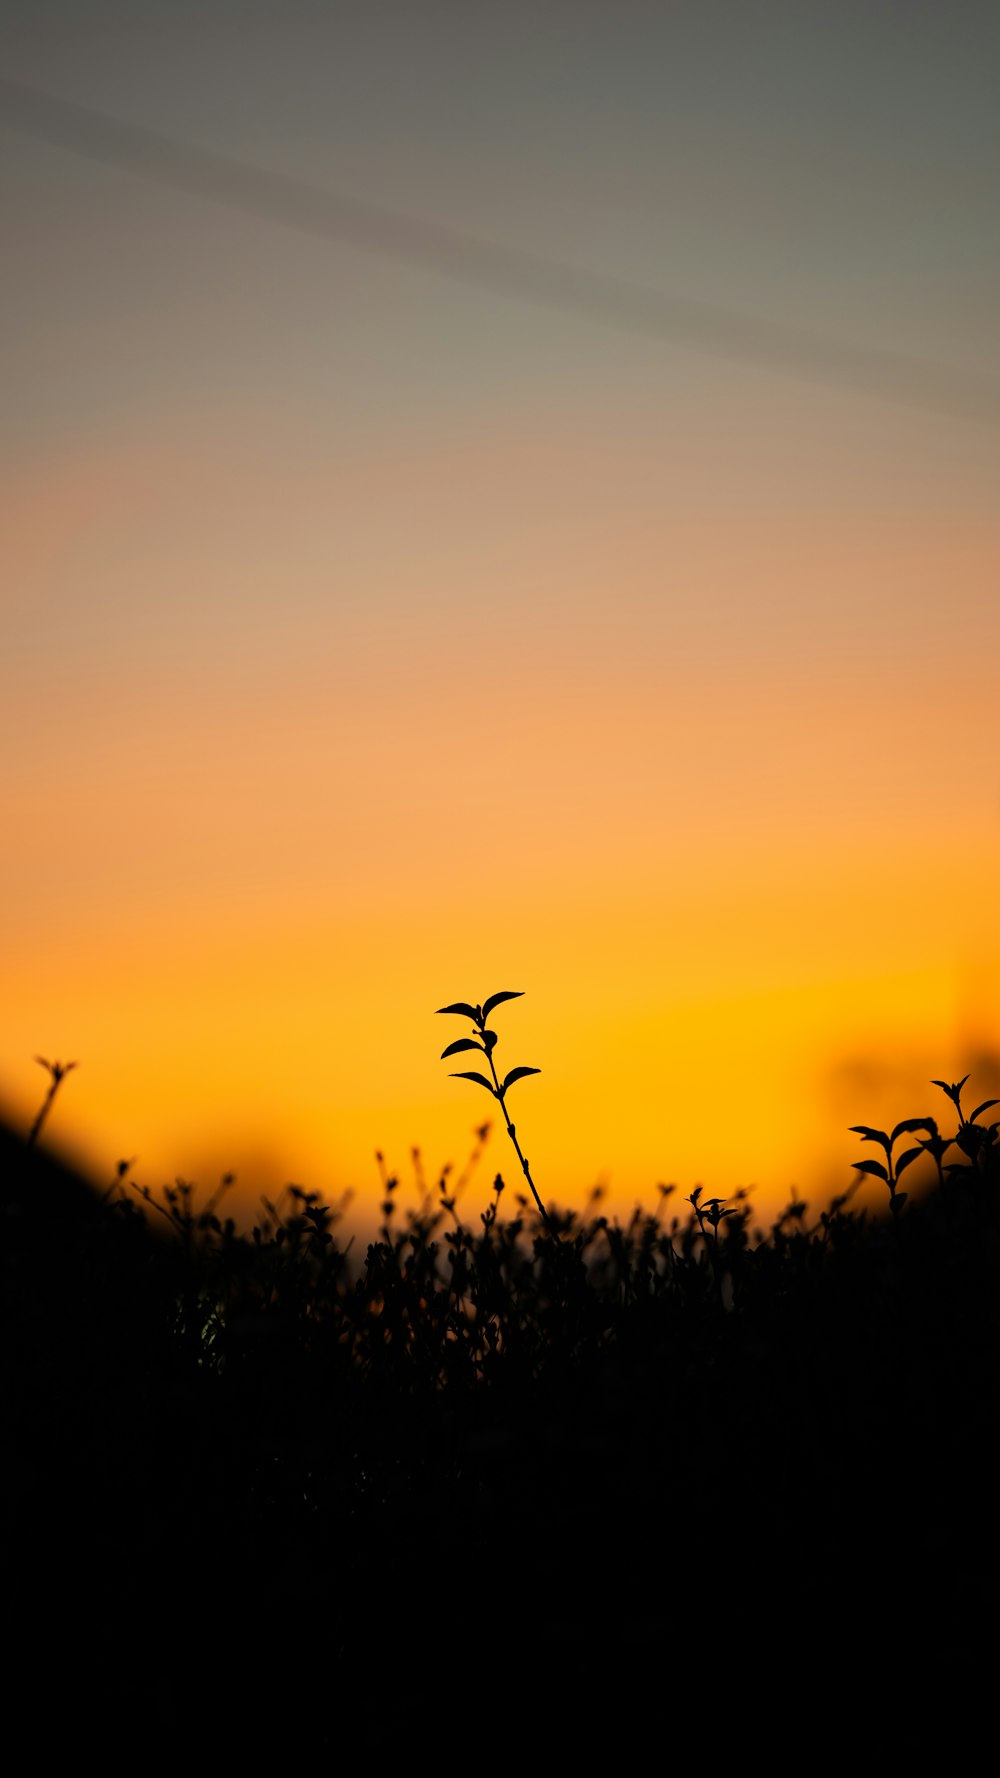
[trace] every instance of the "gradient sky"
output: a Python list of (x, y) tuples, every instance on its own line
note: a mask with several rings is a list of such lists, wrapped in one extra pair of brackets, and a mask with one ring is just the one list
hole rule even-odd
[[(2, 602), (2, 1108), (24, 1122), (46, 1086), (34, 1054), (75, 1058), (51, 1131), (101, 1176), (128, 1154), (149, 1183), (236, 1168), (245, 1200), (286, 1180), (373, 1197), (376, 1146), (405, 1177), (415, 1142), (431, 1170), (462, 1157), (490, 1104), (437, 1058), (461, 1025), (431, 1016), (447, 1000), (525, 989), (496, 1019), (500, 1061), (544, 1070), (515, 1089), (518, 1129), (544, 1195), (572, 1204), (601, 1179), (624, 1209), (668, 1180), (722, 1194), (752, 1183), (761, 1209), (844, 1185), (858, 1150), (845, 1126), (946, 1109), (931, 1074), (996, 1089), (998, 1077), (1000, 426), (1000, 12), (985, 4), (458, 4), (5, 3), (0, 19), (0, 77), (462, 237), (632, 285), (729, 317), (717, 342), (533, 300), (251, 214), (17, 129), (0, 89)], [(507, 1159), (497, 1126), (475, 1195)], [(759, 323), (780, 349), (754, 356)]]

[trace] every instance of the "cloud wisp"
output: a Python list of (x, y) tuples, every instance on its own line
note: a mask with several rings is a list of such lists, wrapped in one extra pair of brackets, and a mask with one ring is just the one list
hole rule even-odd
[(992, 427), (1000, 426), (1000, 384), (970, 369), (901, 354), (879, 345), (841, 339), (695, 297), (643, 286), (596, 270), (579, 268), (516, 246), (493, 241), (435, 221), (376, 206), (305, 180), (187, 142), (15, 81), (0, 78), (0, 124), (73, 153), (155, 183), (351, 249), (377, 255), (501, 298), (558, 312), (710, 356), (772, 370), (794, 379)]

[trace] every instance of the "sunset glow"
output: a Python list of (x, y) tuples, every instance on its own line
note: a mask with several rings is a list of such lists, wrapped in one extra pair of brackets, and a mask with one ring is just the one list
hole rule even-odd
[[(844, 1189), (857, 1151), (847, 1125), (946, 1110), (929, 1079), (974, 1072), (978, 1098), (1000, 1090), (998, 427), (541, 311), (188, 198), (9, 131), (0, 188), (9, 269), (4, 296), (10, 391), (0, 423), (4, 645), (0, 669), (4, 966), (0, 1109), (23, 1126), (46, 1088), (35, 1054), (78, 1059), (48, 1133), (101, 1180), (126, 1156), (149, 1184), (237, 1171), (241, 1215), (291, 1180), (331, 1195), (352, 1187), (363, 1222), (379, 1202), (375, 1149), (409, 1182), (414, 1144), (434, 1178), (492, 1112), (494, 1132), (469, 1197), (516, 1173), (495, 1108), (438, 1057), (460, 1026), (433, 1013), (448, 1000), (524, 990), (495, 1016), (502, 1062), (542, 1069), (515, 1088), (518, 1131), (546, 1199), (579, 1206), (598, 1182), (621, 1214), (665, 1184), (753, 1190), (759, 1212)], [(861, 92), (851, 136), (820, 82), (811, 126), (794, 103), (681, 116), (682, 73), (642, 102), (643, 31), (661, 47), (656, 9), (642, 8), (618, 99), (601, 78), (600, 29), (584, 7), (566, 88), (545, 96), (558, 45), (537, 43), (529, 81), (518, 27), (434, 24), (419, 55), (401, 7), (385, 40), (358, 23), (355, 68), (388, 86), (367, 108), (314, 72), (320, 13), (293, 45), (265, 7), (222, 83), (225, 43), (179, 18), (157, 67), (126, 37), (114, 73), (67, 19), (62, 60), (30, 31), (30, 8), (5, 32), (10, 77), (410, 213), (599, 269), (997, 378), (995, 238), (975, 226), (989, 194), (962, 184), (979, 117), (994, 116), (971, 53), (957, 110), (936, 120), (965, 209), (920, 200), (915, 84)], [(677, 47), (697, 72), (715, 53), (683, 8)], [(407, 111), (386, 53), (401, 35), (417, 72)], [(504, 99), (519, 115), (505, 156)], [(817, 67), (792, 43), (789, 67)]]

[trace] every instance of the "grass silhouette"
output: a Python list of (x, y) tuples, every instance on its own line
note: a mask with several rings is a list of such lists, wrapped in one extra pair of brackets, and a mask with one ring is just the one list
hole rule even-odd
[[(753, 1226), (747, 1201), (689, 1196), (685, 1210), (608, 1217), (596, 1192), (581, 1212), (543, 1206), (509, 1124), (529, 1192), (509, 1194), (498, 1172), (486, 1210), (466, 1221), (449, 1169), (407, 1210), (386, 1176), (381, 1227), (363, 1252), (339, 1234), (345, 1206), (292, 1186), (244, 1231), (224, 1212), (227, 1180), (205, 1201), (186, 1181), (154, 1194), (123, 1161), (103, 1191), (91, 1190), (36, 1144), (0, 1130), (4, 1241), (5, 1606), (16, 1697), (42, 1721), (53, 1684), (64, 1701), (66, 1747), (96, 1714), (124, 1747), (158, 1745), (298, 1763), (343, 1752), (356, 1728), (370, 1760), (418, 1742), (432, 1721), (469, 1750), (504, 1721), (515, 1758), (587, 1752), (596, 1726), (632, 1722), (686, 1759), (791, 1749), (797, 1763), (864, 1731), (888, 1752), (958, 1748), (990, 1686), (998, 1565), (988, 1490), (998, 1432), (1000, 1178), (996, 1125), (961, 1110), (962, 1083), (939, 1082), (958, 1114), (952, 1136), (926, 1116), (885, 1131), (856, 1126), (886, 1157), (857, 1167), (887, 1184), (890, 1215), (856, 1208), (852, 1184), (818, 1215), (795, 1199), (768, 1229)], [(478, 1079), (507, 1112), (487, 1020), (501, 997), (441, 1009), (472, 1018), (478, 1047), (490, 1070)], [(924, 1157), (933, 1179), (920, 1194), (897, 1185)], [(535, 1714), (512, 1715), (528, 1687)]]

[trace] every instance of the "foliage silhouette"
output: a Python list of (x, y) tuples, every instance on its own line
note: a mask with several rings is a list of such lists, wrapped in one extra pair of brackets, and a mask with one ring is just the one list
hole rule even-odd
[[(498, 1172), (478, 1217), (462, 1209), (490, 1130), (480, 1126), (469, 1167), (429, 1185), (415, 1156), (415, 1200), (383, 1169), (383, 1223), (363, 1252), (341, 1236), (346, 1204), (294, 1185), (264, 1202), (249, 1232), (224, 1213), (228, 1179), (203, 1200), (187, 1181), (153, 1193), (123, 1160), (102, 1190), (90, 1190), (41, 1149), (0, 1130), (4, 1290), (9, 1332), (4, 1348), (4, 1595), (9, 1646), (23, 1650), (10, 1690), (42, 1722), (55, 1645), (68, 1748), (86, 1711), (125, 1747), (157, 1742), (267, 1759), (336, 1755), (356, 1717), (370, 1758), (442, 1713), (458, 1745), (499, 1716), (509, 1726), (518, 1683), (500, 1674), (533, 1670), (559, 1721), (560, 1746), (586, 1751), (594, 1686), (669, 1730), (675, 1754), (736, 1753), (768, 1724), (799, 1746), (859, 1723), (903, 1751), (930, 1745), (937, 1699), (953, 1756), (977, 1694), (989, 1699), (990, 1623), (1000, 1567), (991, 1538), (967, 1551), (970, 1479), (988, 1474), (1000, 1429), (995, 1379), (1000, 1350), (997, 1132), (950, 1093), (959, 1121), (946, 1137), (929, 1117), (855, 1130), (885, 1153), (884, 1182), (919, 1181), (885, 1220), (852, 1205), (852, 1185), (818, 1215), (796, 1198), (768, 1230), (752, 1225), (745, 1192), (727, 1201), (691, 1191), (687, 1215), (672, 1215), (669, 1186), (656, 1212), (610, 1217), (598, 1191), (580, 1212), (551, 1209), (540, 1226), (528, 1195), (509, 1194)], [(710, 1730), (704, 1725), (702, 1652), (722, 1649)], [(818, 1682), (779, 1677), (790, 1632)], [(700, 1651), (689, 1687), (664, 1671), (683, 1650)], [(900, 1167), (895, 1144), (918, 1132), (920, 1153)], [(282, 1665), (265, 1653), (269, 1637), (289, 1643)], [(196, 1681), (193, 1650), (208, 1645), (210, 1664)]]
[(493, 1082), (477, 1071), (462, 1071), (452, 1076), (473, 1081), (497, 1099), (503, 1112), (507, 1131), (544, 1224), (552, 1234), (556, 1234), (555, 1228), (536, 1188), (530, 1172), (529, 1163), (523, 1154), (506, 1105), (506, 1093), (516, 1081), (541, 1071), (535, 1067), (519, 1066), (509, 1071), (501, 1083), (494, 1066), (493, 1053), (498, 1040), (495, 1032), (488, 1028), (486, 1022), (491, 1012), (502, 1003), (522, 996), (523, 991), (500, 991), (489, 996), (482, 1005), (473, 1006), (465, 1002), (457, 1002), (436, 1010), (441, 1014), (451, 1014), (471, 1018), (476, 1028), (477, 1037), (460, 1039), (449, 1044), (442, 1053), (441, 1060), (469, 1050), (485, 1054)]

